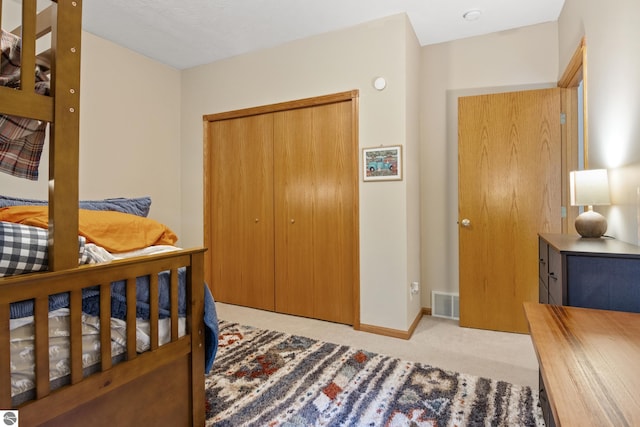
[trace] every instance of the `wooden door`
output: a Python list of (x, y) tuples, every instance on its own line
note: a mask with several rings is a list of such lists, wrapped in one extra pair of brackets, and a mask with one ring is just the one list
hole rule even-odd
[(357, 267), (355, 233), (357, 208), (357, 142), (353, 141), (352, 124), (352, 100), (302, 108), (275, 113), (274, 130), (274, 185), (275, 189), (276, 311), (349, 324), (354, 324), (354, 284), (357, 280), (355, 271)]
[(459, 125), (459, 187), (458, 192), (459, 218), (460, 326), (515, 332), (528, 332), (523, 310), (523, 301), (538, 301), (538, 263), (537, 232), (561, 232), (561, 88), (468, 97), (459, 98)]
[(208, 210), (210, 229), (209, 255), (211, 259), (211, 286), (213, 295), (218, 301), (270, 310), (274, 310), (273, 193), (273, 114), (260, 114), (210, 122), (208, 139), (210, 146), (208, 165), (210, 199)]

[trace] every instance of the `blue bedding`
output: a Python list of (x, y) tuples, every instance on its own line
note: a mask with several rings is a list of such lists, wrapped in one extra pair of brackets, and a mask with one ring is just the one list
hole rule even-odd
[[(147, 217), (149, 213), (152, 201), (148, 195), (143, 197), (125, 198), (111, 198), (96, 200), (83, 200), (79, 201), (79, 208), (90, 210), (113, 211), (128, 213), (143, 217)], [(34, 205), (39, 206), (48, 204), (48, 200), (28, 199), (10, 196), (0, 195), (0, 207)]]
[[(218, 321), (213, 298), (208, 286), (203, 283), (204, 299), (205, 349), (205, 373), (210, 370), (217, 351), (218, 341)], [(149, 275), (136, 278), (136, 318), (148, 319), (150, 315)], [(111, 317), (122, 319), (126, 319), (126, 280), (111, 282)], [(159, 318), (166, 318), (170, 316), (170, 271), (163, 271), (158, 275), (159, 299)], [(99, 316), (99, 286), (83, 289), (82, 305), (84, 313), (95, 316)], [(183, 318), (186, 314), (186, 294), (185, 285), (186, 269), (181, 267), (178, 271), (178, 290), (179, 316)], [(14, 319), (33, 315), (33, 299), (11, 304), (10, 309), (10, 317)], [(69, 306), (69, 293), (61, 293), (49, 296), (49, 310), (51, 311)]]

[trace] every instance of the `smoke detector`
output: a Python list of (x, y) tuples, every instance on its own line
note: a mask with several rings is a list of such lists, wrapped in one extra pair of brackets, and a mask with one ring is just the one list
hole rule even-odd
[(482, 13), (482, 11), (478, 9), (473, 9), (465, 12), (462, 16), (466, 21), (474, 21), (479, 19)]

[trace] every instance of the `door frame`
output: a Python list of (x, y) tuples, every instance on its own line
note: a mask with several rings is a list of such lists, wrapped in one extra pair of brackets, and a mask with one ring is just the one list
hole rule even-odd
[(574, 220), (580, 213), (578, 206), (570, 206), (569, 172), (579, 169), (579, 157), (580, 145), (579, 135), (580, 131), (578, 117), (580, 113), (578, 100), (580, 87), (582, 81), (582, 117), (583, 121), (582, 136), (582, 147), (584, 169), (588, 169), (588, 120), (587, 111), (588, 107), (587, 98), (587, 50), (585, 37), (583, 37), (571, 58), (562, 76), (557, 84), (558, 87), (567, 89), (562, 97), (562, 106), (566, 119), (566, 124), (562, 130), (562, 204), (565, 208), (565, 215), (562, 222), (562, 233), (576, 234)]
[[(353, 329), (360, 330), (360, 276), (359, 225), (359, 136), (358, 129), (359, 107), (359, 90), (352, 90), (343, 92), (284, 102), (218, 113), (203, 115), (203, 174), (204, 242), (207, 247), (212, 237), (212, 226), (209, 220), (209, 214), (212, 208), (211, 191), (213, 185), (211, 170), (212, 158), (215, 154), (212, 149), (208, 140), (209, 134), (209, 126), (210, 122), (294, 109), (324, 105), (338, 102), (351, 101), (352, 109), (352, 130), (353, 168), (354, 174), (352, 178), (354, 199), (353, 214), (354, 229), (352, 238), (354, 243), (353, 258), (353, 311), (354, 315)], [(212, 254), (208, 249), (205, 253), (205, 281), (211, 284), (211, 276)]]

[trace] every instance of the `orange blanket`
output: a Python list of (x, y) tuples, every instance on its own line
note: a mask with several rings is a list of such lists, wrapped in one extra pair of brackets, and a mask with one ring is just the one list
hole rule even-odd
[[(104, 248), (108, 251), (114, 253), (126, 252), (154, 245), (174, 245), (178, 239), (175, 233), (165, 225), (151, 219), (125, 213), (110, 211), (99, 211), (79, 209), (79, 234), (85, 237), (88, 243), (93, 243)], [(44, 228), (48, 228), (48, 206), (13, 206), (0, 209), (0, 221), (5, 221)]]

